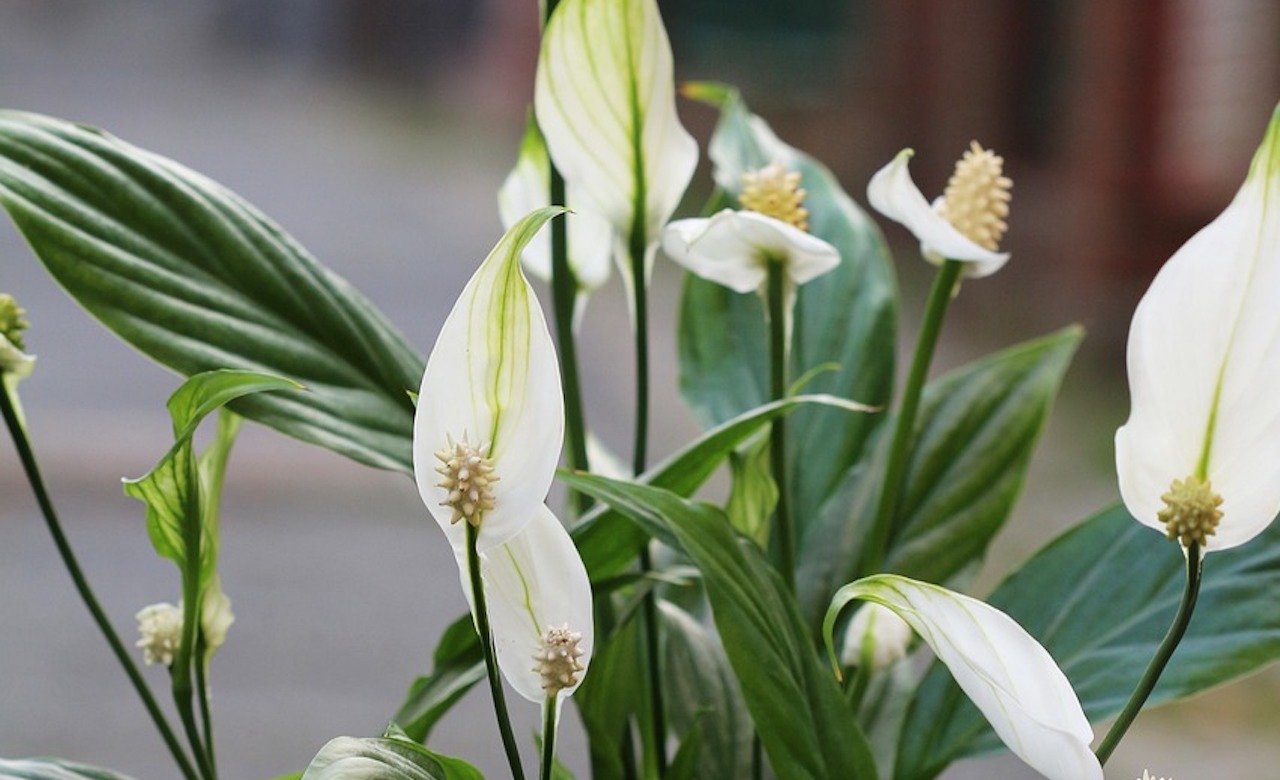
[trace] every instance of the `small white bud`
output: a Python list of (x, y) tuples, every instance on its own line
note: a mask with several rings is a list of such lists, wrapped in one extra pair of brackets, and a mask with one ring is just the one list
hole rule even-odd
[(912, 628), (892, 610), (875, 603), (866, 603), (856, 612), (847, 629), (841, 653), (841, 662), (848, 666), (861, 666), (865, 655), (871, 658), (871, 671), (878, 671), (905, 657), (913, 636)]
[(180, 608), (168, 603), (159, 603), (145, 607), (136, 614), (141, 638), (135, 645), (143, 650), (143, 657), (145, 665), (162, 664), (170, 667), (181, 644), (182, 622), (182, 612)]

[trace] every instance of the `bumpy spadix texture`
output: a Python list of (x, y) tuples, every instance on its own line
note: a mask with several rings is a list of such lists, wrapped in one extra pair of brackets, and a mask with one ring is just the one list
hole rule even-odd
[(450, 522), (454, 524), (464, 519), (474, 527), (480, 528), (485, 512), (494, 508), (493, 484), (499, 479), (495, 474), (492, 462), (487, 455), (489, 444), (476, 445), (469, 442), (464, 434), (462, 440), (455, 442), (450, 438), (448, 445), (436, 453), (438, 464), (435, 470), (442, 477), (436, 486), (444, 489), (446, 496), (440, 505), (449, 507), (453, 512)]
[(786, 170), (781, 164), (774, 162), (760, 169), (743, 173), (743, 189), (739, 195), (739, 203), (745, 209), (772, 217), (807, 232), (809, 211), (802, 206), (807, 194), (806, 190), (800, 187), (801, 173)]
[[(556, 354), (540, 307), (520, 268), (519, 255), (530, 239), (559, 209), (544, 209), (531, 213), (509, 230), (471, 278), (442, 327), (424, 372), (414, 424), (414, 469), (422, 498), (456, 550), (465, 547), (464, 527), (454, 523), (459, 514), (479, 523), (478, 548), (483, 551), (502, 544), (521, 531), (543, 504), (559, 458), (564, 424), (562, 395)], [(436, 454), (447, 448), (454, 452), (465, 441), (467, 451), (453, 470), (446, 459), (444, 476), (435, 470), (442, 464)], [(482, 463), (463, 478), (471, 456), (479, 453)]]
[(891, 609), (915, 630), (950, 671), (959, 686), (981, 711), (999, 737), (1014, 754), (1050, 780), (1103, 780), (1102, 768), (1089, 748), (1093, 733), (1072, 686), (1047, 651), (1009, 616), (982, 602), (938, 586), (894, 575), (876, 575), (851, 583), (838, 591), (828, 612), (824, 629), (830, 649), (831, 627), (841, 608), (852, 600), (863, 599)]
[(1213, 492), (1210, 484), (1192, 476), (1184, 480), (1174, 480), (1170, 490), (1161, 496), (1166, 506), (1158, 514), (1159, 520), (1165, 524), (1166, 534), (1170, 540), (1178, 539), (1185, 547), (1195, 543), (1203, 547), (1207, 542), (1208, 537), (1214, 535), (1222, 514), (1219, 508), (1223, 501), (1222, 497)]
[(25, 312), (10, 294), (0, 294), (0, 374), (6, 375), (15, 379), (27, 376), (31, 373), (35, 358), (25, 353), (23, 331), (30, 325), (24, 318)]
[(1138, 521), (1164, 532), (1167, 524), (1159, 517), (1174, 481), (1192, 478), (1209, 483), (1222, 500), (1216, 532), (1205, 541), (1204, 550), (1226, 549), (1246, 542), (1265, 529), (1280, 510), (1280, 115), (1277, 111), (1252, 162), (1245, 182), (1229, 206), (1174, 254), (1162, 268), (1136, 309), (1130, 330), (1127, 355), (1131, 400), (1131, 415), (1115, 436), (1120, 492), (1128, 509)]
[(146, 606), (136, 614), (140, 637), (135, 646), (143, 650), (144, 664), (150, 665), (159, 664), (171, 666), (181, 644), (182, 624), (183, 616), (180, 608), (168, 603), (160, 603)]
[(548, 696), (555, 696), (562, 690), (577, 684), (579, 673), (585, 668), (581, 660), (585, 652), (579, 645), (582, 639), (582, 633), (572, 631), (567, 624), (558, 627), (549, 627), (542, 637), (542, 643), (538, 651), (532, 656), (536, 664), (532, 669), (542, 677), (542, 687)]
[(1009, 254), (995, 251), (997, 242), (1006, 229), (1011, 181), (1001, 174), (1002, 159), (982, 149), (975, 142), (959, 163), (944, 195), (931, 205), (912, 180), (908, 168), (908, 161), (915, 152), (905, 148), (887, 165), (874, 175), (868, 186), (868, 200), (877, 211), (907, 227), (920, 242), (923, 256), (931, 263), (939, 264), (949, 259), (965, 263), (963, 275), (972, 279), (996, 272), (1009, 259)]

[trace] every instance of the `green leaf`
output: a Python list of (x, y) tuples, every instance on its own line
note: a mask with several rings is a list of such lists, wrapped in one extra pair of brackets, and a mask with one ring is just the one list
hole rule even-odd
[[(839, 414), (859, 416), (868, 410), (841, 398), (827, 395), (803, 395), (761, 405), (714, 428), (637, 478), (638, 482), (663, 488), (681, 496), (688, 496), (701, 486), (733, 449), (773, 419), (802, 405), (827, 405)], [(604, 507), (598, 507), (586, 516), (571, 532), (593, 583), (618, 575), (630, 566), (650, 534), (625, 520), (622, 514)]]
[(23, 759), (0, 759), (0, 780), (131, 780), (127, 776), (108, 770), (75, 763), (45, 758)]
[[(1069, 678), (1091, 722), (1113, 716), (1124, 704), (1174, 617), (1184, 584), (1184, 561), (1177, 546), (1134, 520), (1123, 507), (1116, 506), (1095, 515), (1042, 549), (996, 589), (987, 602), (1009, 614), (1045, 646)], [(1280, 525), (1273, 523), (1261, 537), (1246, 545), (1207, 556), (1198, 604), (1187, 632), (1149, 701), (1149, 706), (1187, 696), (1255, 671), (1280, 657), (1280, 606), (1273, 595), (1280, 591)], [(903, 728), (896, 777), (902, 780), (933, 778), (956, 759), (997, 749), (1000, 744), (983, 719), (942, 668), (932, 668), (923, 680)]]
[[(1025, 478), (1028, 465), (1064, 375), (1083, 332), (1074, 326), (980, 359), (929, 384), (924, 393), (915, 442), (908, 464), (884, 570), (935, 583), (948, 583), (980, 562), (991, 540), (1008, 519)], [(883, 471), (878, 462), (873, 466), (864, 463), (821, 514), (802, 549), (798, 585), (810, 621), (818, 620), (835, 588), (861, 574), (857, 569), (866, 532), (860, 520), (873, 514)]]
[(682, 549), (702, 572), (715, 623), (763, 745), (776, 772), (783, 778), (876, 778), (876, 768), (865, 738), (830, 673), (819, 661), (795, 601), (755, 544), (736, 535), (722, 512), (714, 506), (686, 500), (662, 489), (586, 475), (563, 476), (569, 485), (607, 503), (650, 532)]
[(485, 678), (483, 654), (471, 615), (467, 614), (454, 621), (445, 631), (435, 650), (432, 674), (416, 679), (393, 719), (409, 738), (424, 744), (435, 725), (470, 688)]
[(731, 479), (730, 493), (725, 509), (733, 527), (745, 536), (753, 540), (763, 549), (767, 549), (770, 527), (769, 521), (778, 500), (778, 491), (770, 467), (770, 443), (767, 437), (761, 436), (740, 451), (731, 452), (729, 456)]
[[(693, 778), (742, 778), (751, 776), (752, 758), (753, 726), (724, 649), (712, 633), (688, 613), (671, 603), (660, 601), (662, 653), (667, 690), (678, 693), (669, 697), (667, 711), (672, 731), (686, 735), (669, 770), (668, 777), (682, 776)], [(677, 772), (681, 755), (691, 753), (683, 775)]]
[(418, 386), (424, 365), (400, 335), (365, 298), (315, 260), (278, 226), (230, 191), (176, 163), (130, 145), (93, 128), (28, 113), (0, 111), (0, 201), (48, 271), (93, 317), (145, 354), (186, 376), (220, 368), (241, 368), (297, 378), (312, 391), (306, 394), (265, 395), (238, 400), (233, 410), (249, 418), (375, 467), (411, 472), (412, 405), (404, 392)]
[(595, 648), (588, 673), (572, 699), (578, 708), (587, 737), (593, 780), (621, 780), (627, 776), (622, 757), (628, 752), (634, 753), (631, 724), (632, 714), (643, 727), (650, 723), (645, 675), (636, 673), (643, 665), (644, 652), (638, 628), (639, 621), (630, 620)]
[(483, 775), (469, 764), (458, 759), (438, 754), (400, 735), (375, 738), (338, 737), (326, 744), (312, 761), (302, 776), (302, 780), (341, 780), (352, 777), (366, 778), (370, 780), (483, 780)]
[[(709, 147), (718, 185), (729, 193), (738, 194), (743, 173), (775, 161), (802, 174), (811, 232), (839, 249), (843, 261), (834, 271), (798, 289), (790, 374), (796, 378), (823, 364), (835, 362), (840, 368), (813, 376), (809, 390), (882, 406), (891, 398), (894, 369), (897, 292), (884, 241), (875, 225), (841, 188), (830, 171), (814, 159), (780, 141), (760, 118), (750, 114), (734, 90), (714, 89), (722, 115)], [(686, 274), (679, 337), (682, 395), (706, 425), (718, 424), (769, 399), (769, 353), (763, 306), (756, 295), (742, 295)], [(852, 465), (864, 455), (866, 442), (882, 416), (847, 416), (835, 410), (811, 409), (797, 412), (788, 420), (790, 491), (800, 539), (808, 533), (822, 505)], [(706, 98), (710, 86), (694, 87), (694, 95)]]

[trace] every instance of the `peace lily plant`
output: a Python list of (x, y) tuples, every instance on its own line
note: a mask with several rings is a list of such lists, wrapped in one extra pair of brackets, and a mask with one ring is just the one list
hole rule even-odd
[[(44, 392), (29, 347), (52, 336), (9, 295), (0, 293), (0, 409), (62, 563), (183, 779), (256, 774), (214, 750), (215, 651), (237, 640), (224, 580), (240, 606), (255, 597), (220, 568), (221, 498), (234, 436), (247, 419), (370, 466), (409, 475), (454, 555), (468, 612), (443, 630), (436, 651), (404, 649), (426, 666), (378, 736), (315, 735), (315, 756), (280, 756), (291, 778), (478, 778), (477, 759), (523, 779), (536, 751), (539, 777), (935, 779), (959, 760), (1006, 748), (1037, 774), (1056, 780), (1095, 780), (1143, 706), (1190, 695), (1263, 667), (1276, 657), (1280, 499), (1280, 305), (1280, 112), (1274, 117), (1235, 201), (1166, 263), (1135, 312), (1127, 355), (1133, 412), (1115, 437), (1120, 502), (1073, 526), (984, 594), (962, 593), (1011, 514), (1038, 436), (1082, 332), (1071, 326), (931, 377), (932, 358), (951, 298), (1007, 263), (1013, 186), (1000, 155), (972, 142), (940, 197), (930, 203), (910, 178), (906, 149), (870, 179), (865, 201), (911, 233), (936, 272), (904, 384), (895, 392), (899, 294), (885, 241), (872, 219), (822, 163), (780, 138), (731, 86), (705, 82), (675, 86), (672, 50), (655, 0), (546, 1), (531, 115), (498, 200), (505, 233), (475, 268), (424, 359), (374, 306), (239, 196), (176, 163), (81, 124), (17, 111), (0, 112), (0, 202), (47, 271), (94, 317), (134, 347), (186, 377), (167, 403), (175, 441), (146, 475), (125, 481), (156, 553), (177, 567), (176, 587), (137, 612), (139, 638), (123, 639), (99, 602), (44, 484), (16, 391)], [(608, 283), (610, 263), (618, 264), (631, 306), (636, 408), (629, 467), (620, 467), (590, 434), (575, 346), (588, 295)], [(649, 457), (649, 276), (660, 255), (684, 268), (677, 332), (681, 394), (705, 430), (676, 450)], [(464, 758), (443, 754), (433, 728), (483, 679), (494, 711), (489, 752)], [(0, 758), (0, 778), (125, 778), (113, 771), (56, 759)], [(719, 121), (705, 144), (711, 181), (692, 184), (701, 143), (683, 128), (677, 94), (711, 107)], [(508, 690), (542, 708), (537, 734), (520, 733), (509, 719)], [(558, 729), (568, 708), (585, 735), (586, 754), (556, 755)], [(527, 282), (521, 262), (548, 287)]]

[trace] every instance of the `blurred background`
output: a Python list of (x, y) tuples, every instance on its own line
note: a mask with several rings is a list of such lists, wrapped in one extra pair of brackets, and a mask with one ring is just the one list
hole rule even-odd
[[(936, 371), (1076, 321), (1088, 330), (1009, 528), (993, 549), (979, 595), (1049, 538), (1116, 497), (1110, 436), (1127, 415), (1122, 346), (1132, 308), (1164, 258), (1224, 207), (1240, 183), (1280, 91), (1280, 6), (1269, 0), (895, 0), (686, 0), (661, 3), (675, 51), (678, 78), (731, 81), (784, 138), (826, 161), (860, 203), (867, 178), (905, 145), (917, 149), (913, 172), (925, 193), (940, 193), (954, 161), (973, 138), (1000, 152), (1015, 183), (1009, 266), (995, 277), (968, 285), (954, 305)], [(462, 284), (501, 233), (493, 195), (514, 158), (531, 89), (539, 30), (534, 0), (0, 0), (0, 104), (93, 124), (207, 174), (247, 197), (382, 307), (424, 355)], [(226, 778), (269, 777), (300, 769), (332, 736), (377, 734), (428, 661), (440, 630), (465, 609), (452, 561), (410, 483), (250, 425), (233, 456), (224, 506), (222, 576), (238, 619), (212, 670), (220, 760)], [(141, 506), (121, 494), (118, 479), (144, 474), (172, 443), (163, 403), (179, 382), (98, 327), (56, 288), (7, 221), (0, 223), (0, 289), (17, 295), (33, 323), (27, 342), (41, 362), (22, 390), (34, 439), (73, 543), (123, 637), (133, 637), (134, 611), (151, 602), (177, 600), (178, 575), (150, 552)], [(152, 779), (175, 776), (162, 746), (78, 601), (44, 530), (9, 445), (0, 461), (0, 756), (60, 755)], [(1143, 717), (1110, 764), (1114, 777), (1137, 777), (1144, 767), (1178, 777), (1272, 778), (1280, 764), (1279, 675), (1271, 672)], [(614, 281), (589, 307), (582, 346), (590, 422), (606, 443), (623, 450), (630, 438), (631, 355), (614, 344), (626, 325), (621, 286)], [(655, 281), (655, 456), (671, 451), (697, 430), (675, 393), (676, 272), (660, 264)], [(505, 774), (484, 692), (476, 692), (439, 728), (432, 747), (465, 757), (496, 777)], [(885, 224), (904, 289), (903, 349), (908, 350), (930, 273), (902, 229)], [(993, 759), (955, 767), (947, 780), (1026, 776), (1017, 761)], [(682, 103), (685, 124), (704, 142), (715, 120), (710, 109)], [(583, 771), (582, 740), (568, 717), (563, 757)], [(536, 708), (517, 705), (524, 735), (536, 729)], [(154, 687), (168, 688), (162, 672), (151, 669)]]

